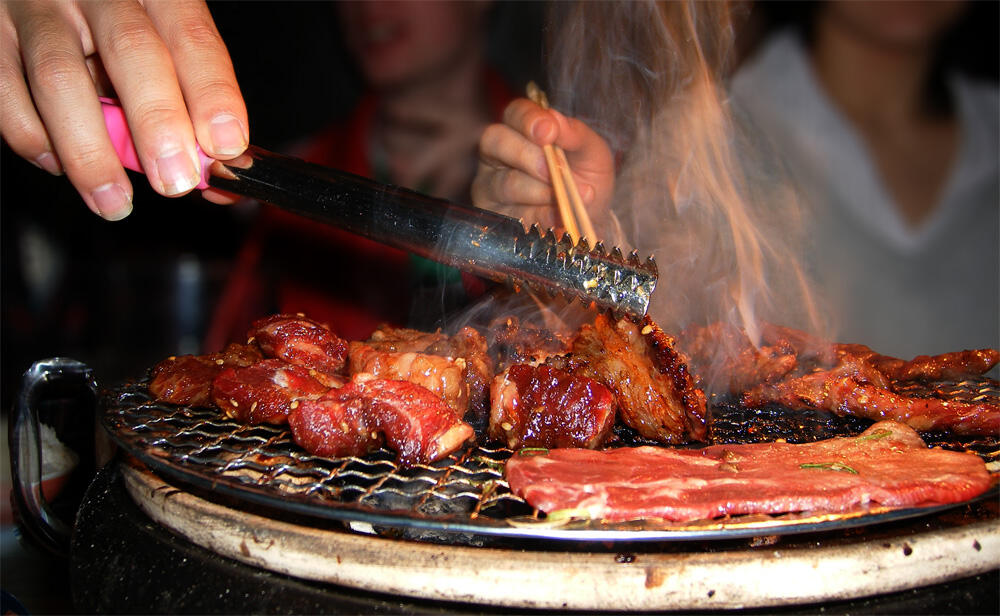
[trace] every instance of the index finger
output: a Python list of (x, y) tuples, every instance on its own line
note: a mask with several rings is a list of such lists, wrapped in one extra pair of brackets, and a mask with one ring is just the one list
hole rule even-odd
[(170, 52), (198, 142), (204, 152), (215, 158), (228, 159), (236, 157), (248, 147), (249, 139), (247, 114), (229, 54), (205, 3), (198, 0), (175, 3), (152, 2), (146, 3), (146, 10)]
[[(194, 132), (168, 49), (142, 6), (133, 2), (85, 2), (81, 6), (89, 24), (95, 45), (128, 119), (137, 153), (153, 188), (166, 197), (187, 193), (200, 182), (200, 168), (196, 153)], [(173, 3), (163, 2), (164, 6), (175, 7)]]
[(527, 98), (519, 98), (511, 102), (505, 109), (503, 115), (503, 122), (526, 137), (539, 146), (547, 145), (553, 143), (558, 136), (558, 127), (555, 117), (547, 110)]

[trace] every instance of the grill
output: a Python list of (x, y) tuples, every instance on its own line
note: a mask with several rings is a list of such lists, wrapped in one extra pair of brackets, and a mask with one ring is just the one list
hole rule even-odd
[[(112, 437), (129, 453), (165, 477), (281, 512), (343, 522), (354, 531), (371, 532), (386, 528), (414, 539), (478, 544), (497, 538), (605, 541), (715, 540), (827, 531), (933, 514), (953, 506), (901, 509), (871, 508), (843, 513), (818, 515), (803, 513), (774, 516), (742, 516), (683, 524), (655, 521), (609, 524), (593, 520), (549, 520), (511, 492), (503, 476), (503, 464), (515, 452), (485, 445), (469, 446), (431, 465), (399, 466), (392, 451), (380, 450), (364, 456), (333, 459), (311, 456), (294, 443), (286, 426), (247, 425), (223, 418), (215, 409), (183, 407), (153, 401), (144, 382), (138, 381), (105, 393), (102, 420)], [(782, 438), (794, 443), (859, 433), (872, 422), (818, 411), (793, 411), (779, 407), (746, 409), (728, 399), (712, 399), (709, 423), (710, 441), (717, 443), (756, 442)], [(907, 384), (906, 395), (1000, 401), (1000, 384), (988, 378), (927, 385)], [(959, 438), (925, 433), (929, 445), (971, 450), (990, 462), (1000, 457), (997, 438)], [(621, 444), (637, 444), (626, 429), (618, 433)]]

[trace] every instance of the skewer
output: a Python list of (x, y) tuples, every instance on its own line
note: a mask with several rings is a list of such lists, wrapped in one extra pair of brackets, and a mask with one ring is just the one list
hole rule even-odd
[[(549, 144), (542, 147), (549, 169), (560, 217), (567, 232), (576, 244), (580, 238), (580, 227), (583, 226), (583, 236), (594, 242), (597, 236), (583, 203), (564, 152), (561, 147)], [(533, 81), (527, 84), (527, 94), (529, 98), (544, 109), (550, 109), (547, 97)]]

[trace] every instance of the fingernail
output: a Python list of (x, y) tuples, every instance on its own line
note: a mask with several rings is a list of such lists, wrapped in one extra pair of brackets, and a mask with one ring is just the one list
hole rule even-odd
[(36, 164), (43, 169), (53, 175), (59, 176), (63, 174), (63, 170), (57, 158), (51, 152), (44, 152), (35, 159)]
[(97, 188), (91, 194), (99, 215), (106, 220), (113, 221), (121, 220), (129, 215), (132, 210), (131, 198), (126, 190), (120, 185), (116, 183), (108, 183)]
[(215, 154), (236, 156), (244, 151), (248, 145), (248, 138), (241, 124), (235, 116), (227, 113), (217, 115), (211, 122), (210, 133)]
[(156, 163), (164, 194), (175, 195), (187, 192), (192, 189), (200, 183), (200, 174), (191, 157), (186, 151), (177, 150), (157, 159)]
[(551, 132), (553, 127), (551, 120), (543, 119), (536, 122), (532, 129), (532, 136), (537, 141), (546, 139)]

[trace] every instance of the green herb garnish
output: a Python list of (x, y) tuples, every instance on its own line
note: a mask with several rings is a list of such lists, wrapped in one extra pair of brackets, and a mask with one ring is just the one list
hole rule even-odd
[(857, 441), (868, 440), (876, 440), (884, 438), (891, 435), (893, 433), (887, 429), (879, 429), (869, 434), (857, 437)]
[(546, 455), (549, 451), (547, 448), (530, 447), (526, 448), (523, 448), (518, 451), (518, 456), (524, 456), (528, 457), (542, 455)]
[(838, 462), (826, 462), (822, 463), (806, 463), (800, 464), (800, 469), (812, 469), (831, 470), (835, 471), (846, 472), (857, 475), (858, 471), (845, 464)]

